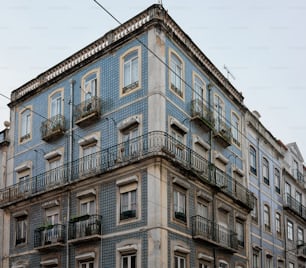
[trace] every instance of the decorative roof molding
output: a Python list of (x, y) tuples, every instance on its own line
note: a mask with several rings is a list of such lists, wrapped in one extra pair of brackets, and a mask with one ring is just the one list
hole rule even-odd
[(10, 107), (14, 106), (18, 100), (21, 100), (25, 97), (33, 94), (38, 89), (51, 84), (59, 79), (64, 73), (68, 73), (87, 64), (98, 57), (108, 49), (109, 49), (111, 45), (119, 41), (126, 42), (127, 40), (127, 36), (131, 36), (132, 33), (139, 34), (140, 27), (143, 31), (147, 30), (147, 27), (142, 27), (153, 23), (161, 24), (179, 41), (187, 48), (189, 53), (190, 53), (213, 75), (217, 82), (221, 84), (230, 94), (230, 97), (242, 104), (244, 98), (241, 92), (237, 91), (230, 82), (203, 53), (190, 38), (176, 23), (168, 14), (168, 13), (160, 4), (154, 4), (142, 12), (115, 29), (110, 31), (100, 38), (74, 54), (48, 70), (12, 92)]

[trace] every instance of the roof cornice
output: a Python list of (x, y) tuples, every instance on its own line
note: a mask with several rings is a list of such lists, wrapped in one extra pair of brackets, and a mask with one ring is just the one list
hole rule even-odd
[(188, 50), (206, 69), (223, 88), (229, 93), (231, 98), (242, 105), (243, 105), (243, 97), (242, 93), (238, 92), (229, 81), (205, 55), (188, 36), (176, 23), (168, 14), (166, 10), (160, 4), (155, 4), (113, 30), (110, 31), (100, 38), (43, 73), (15, 90), (11, 94), (11, 102), (8, 106), (12, 107), (23, 100), (50, 85), (58, 81), (66, 75), (71, 73), (95, 60), (103, 55), (116, 44), (126, 42), (128, 37), (133, 37), (141, 32), (144, 32), (153, 23), (160, 23), (169, 30), (170, 30), (172, 35), (183, 44)]

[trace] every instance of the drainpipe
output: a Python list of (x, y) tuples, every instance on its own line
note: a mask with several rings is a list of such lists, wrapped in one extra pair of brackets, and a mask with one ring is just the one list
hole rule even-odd
[[(71, 79), (70, 82), (70, 88), (69, 113), (69, 141), (68, 148), (69, 146), (68, 153), (68, 183), (70, 183), (72, 178), (72, 169), (73, 149), (73, 119), (74, 89), (75, 80)], [(68, 242), (69, 236), (69, 229), (70, 209), (70, 191), (68, 191), (67, 202), (67, 216), (66, 223), (67, 221), (66, 232), (66, 267), (70, 267), (69, 264), (69, 256), (70, 258), (69, 250), (69, 246)]]

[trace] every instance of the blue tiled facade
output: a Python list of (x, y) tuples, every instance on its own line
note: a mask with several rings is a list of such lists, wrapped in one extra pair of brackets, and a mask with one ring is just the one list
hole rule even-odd
[[(106, 267), (196, 267), (265, 267), (264, 256), (273, 257), (273, 265), (285, 259), (283, 239), (276, 239), (275, 224), (271, 216), (270, 232), (263, 231), (262, 204), (269, 204), (271, 214), (283, 210), (282, 195), (275, 194), (274, 169), (283, 170), (283, 155), (274, 138), (267, 138), (279, 155), (270, 152), (272, 148), (257, 142), (260, 133), (248, 127), (248, 110), (244, 105), (242, 96), (184, 33), (160, 5), (153, 5), (132, 19), (26, 84), (12, 92), (11, 111), (11, 136), (15, 143), (10, 144), (7, 183), (0, 193), (0, 205), (4, 212), (8, 242), (4, 251), (9, 253), (3, 260), (3, 267)], [(257, 149), (257, 177), (250, 173), (249, 145)], [(269, 161), (270, 185), (266, 187), (261, 178), (263, 156)], [(256, 266), (252, 258), (253, 249), (261, 252), (260, 266)], [(258, 224), (252, 218), (256, 207)], [(203, 91), (203, 96), (196, 95), (196, 88)], [(204, 83), (199, 87), (196, 83), (197, 78)], [(174, 71), (179, 74), (178, 79), (172, 75)], [(28, 119), (24, 111), (31, 112)], [(54, 118), (54, 108), (58, 113)], [(254, 205), (254, 195), (258, 202)]]

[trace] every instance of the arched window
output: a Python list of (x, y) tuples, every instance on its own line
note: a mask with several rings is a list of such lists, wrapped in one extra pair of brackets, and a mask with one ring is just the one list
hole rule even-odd
[(270, 231), (271, 230), (270, 217), (270, 208), (269, 206), (265, 204), (264, 207), (264, 223), (265, 229), (266, 231)]

